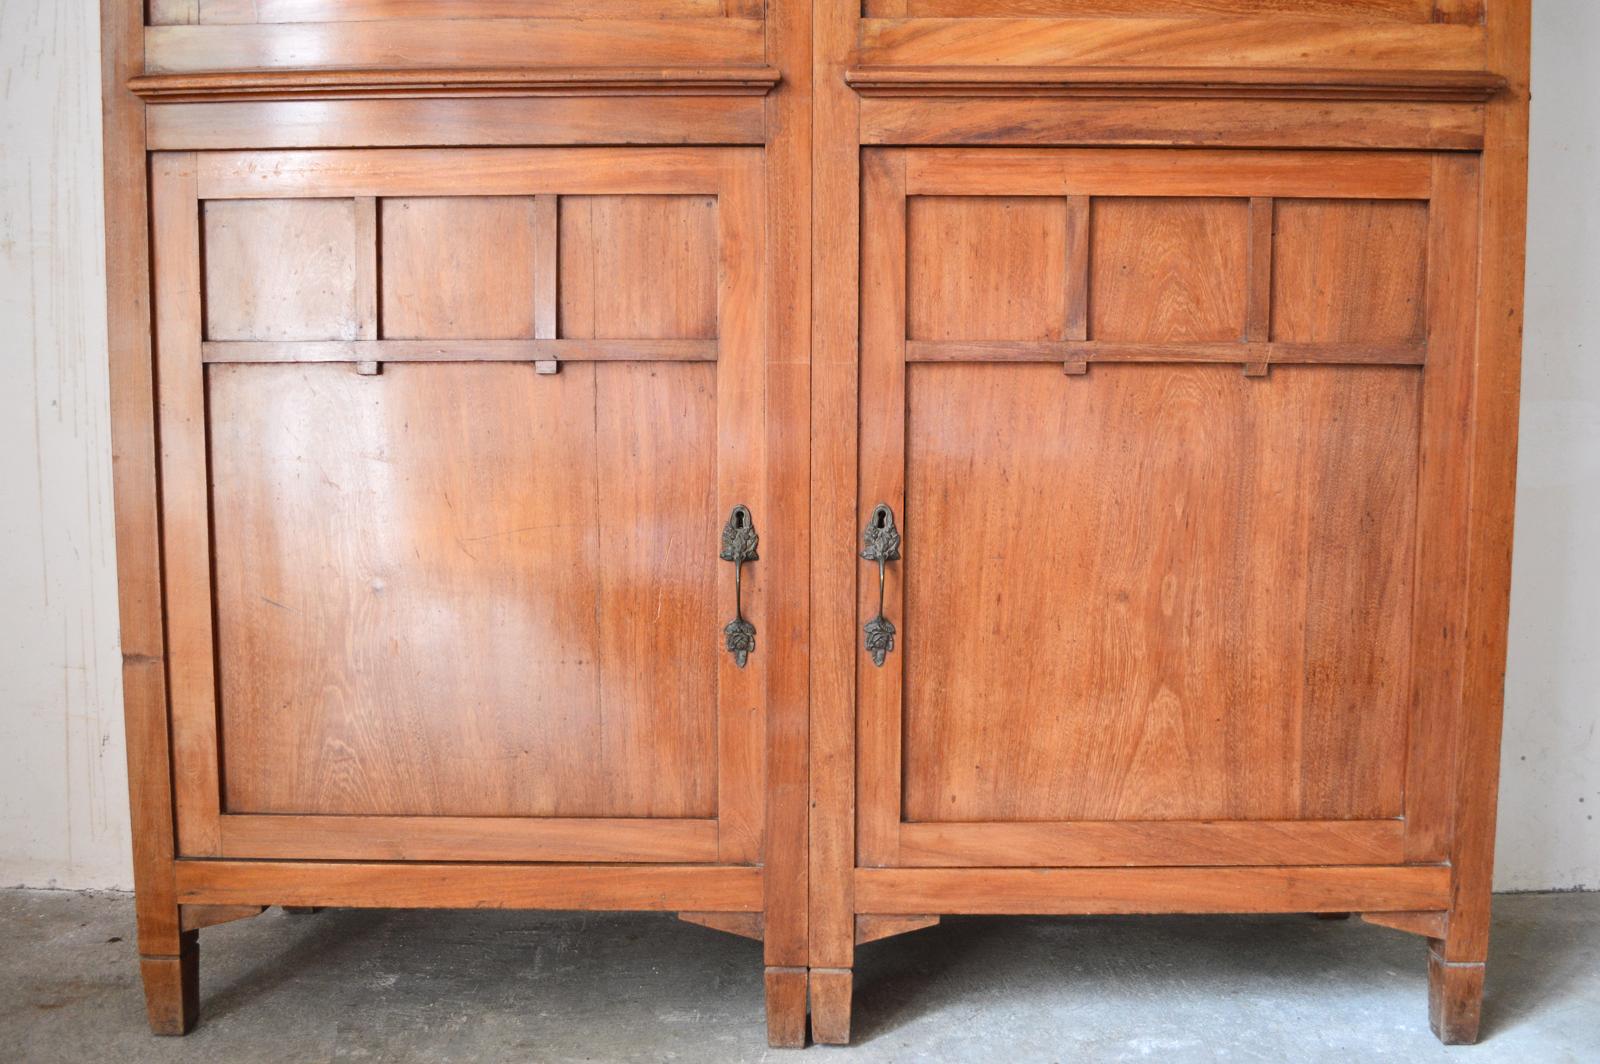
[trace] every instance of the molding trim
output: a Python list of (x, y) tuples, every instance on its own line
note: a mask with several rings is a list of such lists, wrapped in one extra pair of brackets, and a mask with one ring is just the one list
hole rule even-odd
[(172, 74), (145, 74), (129, 79), (128, 89), (149, 103), (214, 101), (347, 99), (354, 98), (500, 97), (669, 96), (765, 96), (779, 83), (780, 73), (772, 67), (631, 68), (627, 67), (546, 67), (540, 68), (380, 69), (230, 71)]
[(845, 81), (863, 97), (1128, 97), (1392, 101), (1458, 103), (1484, 103), (1505, 89), (1505, 78), (1480, 71), (1406, 71), (1273, 68), (955, 66), (861, 66), (846, 70)]

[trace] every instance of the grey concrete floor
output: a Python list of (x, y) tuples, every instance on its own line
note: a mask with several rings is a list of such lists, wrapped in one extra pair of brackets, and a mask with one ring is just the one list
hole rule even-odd
[(187, 1039), (155, 1039), (146, 1033), (136, 972), (130, 897), (0, 890), (0, 1061), (52, 1062), (463, 1061), (815, 1061), (819, 1064), (894, 1061), (1157, 1061), (1168, 1064), (1192, 1061), (1469, 1061), (1473, 1064), (1600, 1061), (1600, 894), (1524, 895), (1498, 898), (1483, 1044), (1446, 1050), (1427, 1031), (1424, 945), (1419, 939), (1362, 924), (1299, 917), (1197, 918), (967, 918), (861, 949), (858, 959), (855, 1046), (774, 1052), (763, 1043), (760, 946), (662, 916), (333, 910), (303, 917), (272, 910), (258, 918), (201, 932), (203, 1020)]

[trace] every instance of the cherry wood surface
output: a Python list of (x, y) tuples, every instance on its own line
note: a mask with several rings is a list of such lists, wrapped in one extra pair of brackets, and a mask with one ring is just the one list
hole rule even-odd
[[(141, 962), (153, 1030), (181, 1034), (198, 1018), (198, 931), (278, 905), (646, 908), (761, 941), (771, 1044), (850, 1040), (855, 946), (932, 926), (942, 913), (1345, 912), (1430, 941), (1430, 1018), (1445, 1042), (1476, 1039), (1484, 985), (1514, 479), (1526, 182), (1529, 2), (1508, 0), (102, 0), (111, 358), (119, 563)], [(893, 507), (903, 544), (884, 572), (883, 613), (897, 629), (881, 667), (862, 645), (879, 593), (861, 532), (878, 505)], [(742, 503), (759, 530), (758, 558), (736, 568), (719, 557), (722, 526)], [(743, 668), (723, 644), (736, 610), (758, 630)]]

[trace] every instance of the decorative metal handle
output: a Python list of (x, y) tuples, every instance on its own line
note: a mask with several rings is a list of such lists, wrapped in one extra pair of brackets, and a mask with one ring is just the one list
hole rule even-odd
[(758, 560), (757, 548), (759, 540), (750, 511), (744, 504), (735, 506), (722, 532), (720, 558), (735, 565), (736, 617), (724, 629), (727, 651), (732, 654), (738, 667), (743, 669), (756, 646), (756, 628), (742, 616), (742, 568), (744, 563)]
[(877, 615), (864, 625), (865, 646), (876, 666), (882, 667), (888, 654), (893, 651), (896, 632), (895, 625), (884, 616), (885, 570), (887, 562), (900, 559), (901, 536), (896, 526), (893, 511), (887, 504), (878, 504), (864, 529), (861, 559), (878, 563), (879, 594)]

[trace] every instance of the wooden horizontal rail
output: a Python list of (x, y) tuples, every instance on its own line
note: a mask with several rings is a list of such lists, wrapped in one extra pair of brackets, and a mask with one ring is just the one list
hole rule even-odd
[(1484, 143), (1484, 109), (1481, 105), (1345, 100), (1258, 100), (1245, 107), (1226, 99), (1127, 97), (1079, 98), (1068, 108), (1049, 97), (878, 97), (861, 100), (861, 137), (864, 144), (901, 145), (1126, 145), (1199, 147), (1478, 150)]
[(1380, 22), (1276, 14), (1209, 18), (1175, 17), (1082, 17), (870, 18), (862, 20), (856, 62), (861, 67), (914, 67), (946, 64), (1040, 66), (1135, 66), (1158, 62), (1175, 67), (1354, 69), (1387, 68), (1402, 60), (1412, 68), (1447, 71), (1487, 69), (1487, 38), (1483, 25)]
[(719, 194), (732, 175), (747, 176), (762, 165), (759, 152), (744, 148), (665, 147), (577, 147), (560, 149), (491, 147), (487, 148), (205, 152), (196, 161), (199, 199), (324, 198), (351, 197), (569, 195), (674, 195)]
[(1220, 866), (1296, 865), (1300, 864), (1355, 865), (1401, 864), (1404, 860), (1404, 823), (1398, 819), (1349, 821), (1216, 821), (968, 823), (906, 823), (900, 829), (899, 864), (912, 867), (983, 867), (1006, 866), (1051, 867)]
[(1426, 343), (1367, 344), (1361, 343), (1294, 344), (1280, 343), (1130, 343), (1107, 341), (907, 341), (906, 361), (915, 363), (982, 362), (1044, 363), (1053, 362), (1126, 363), (1241, 363), (1283, 365), (1423, 365), (1426, 361)]
[(145, 72), (150, 74), (210, 71), (314, 68), (391, 70), (411, 66), (475, 69), (521, 67), (532, 58), (549, 67), (595, 67), (619, 61), (642, 67), (760, 66), (766, 61), (762, 21), (716, 17), (609, 19), (504, 18), (500, 19), (420, 18), (361, 22), (151, 26), (145, 31)]
[(146, 109), (147, 140), (150, 150), (198, 150), (393, 147), (628, 145), (685, 145), (699, 143), (758, 145), (764, 140), (763, 99), (753, 97), (649, 95), (645, 96), (399, 99), (263, 100), (186, 103), (167, 102)]
[(220, 817), (221, 856), (232, 858), (311, 860), (502, 861), (715, 864), (718, 856), (718, 823), (709, 819), (605, 819), (583, 818), (325, 816), (230, 814)]
[(1450, 869), (1446, 866), (1431, 866), (1217, 868), (959, 869), (857, 869), (854, 875), (855, 911), (888, 915), (949, 914), (1111, 914), (1417, 911), (1443, 909), (1450, 904)]
[(1278, 197), (1289, 198), (1430, 199), (1432, 192), (1434, 156), (1420, 152), (1266, 151), (1247, 149), (1199, 149), (1180, 152), (1134, 148), (1030, 149), (994, 148), (935, 148), (906, 153), (906, 190), (908, 195)]
[(1270, 68), (1223, 69), (1199, 67), (1073, 67), (937, 65), (906, 67), (857, 67), (846, 71), (845, 80), (863, 96), (1030, 96), (1346, 100), (1396, 102), (1484, 102), (1505, 88), (1505, 78), (1481, 71), (1419, 71)]
[(180, 860), (175, 864), (176, 900), (181, 904), (325, 906), (359, 908), (464, 908), (576, 910), (756, 912), (763, 908), (762, 872), (759, 868), (670, 865), (609, 865), (317, 862), (208, 860)]
[(150, 102), (273, 100), (404, 97), (672, 95), (677, 96), (733, 95), (756, 96), (768, 94), (781, 78), (772, 67), (545, 67), (541, 68), (274, 70), (254, 70), (142, 75), (129, 80), (129, 90)]
[(202, 344), (202, 361), (207, 364), (414, 362), (519, 362), (558, 361), (715, 362), (719, 356), (717, 340), (471, 340), (285, 341), (209, 341)]

